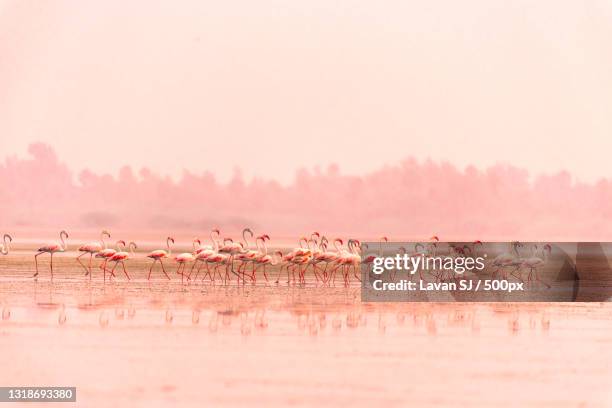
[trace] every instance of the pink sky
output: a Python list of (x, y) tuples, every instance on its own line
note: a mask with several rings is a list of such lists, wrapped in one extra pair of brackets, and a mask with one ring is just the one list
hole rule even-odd
[(222, 180), (228, 180), (238, 164), (247, 177), (256, 175), (290, 184), (297, 168), (337, 163), (345, 174), (365, 174), (410, 156), (421, 159), (447, 160), (461, 167), (472, 163), (481, 169), (502, 161), (528, 170), (531, 175), (565, 169), (580, 180), (593, 181), (612, 174), (612, 9), (609, 1), (426, 1), (269, 1), (183, 2), (151, 1), (53, 2), (0, 0), (0, 160), (11, 154), (25, 159), (28, 145), (39, 140), (52, 146), (60, 158), (75, 172), (85, 169), (117, 175), (121, 165), (143, 166), (178, 179), (184, 168), (194, 172), (212, 171)]

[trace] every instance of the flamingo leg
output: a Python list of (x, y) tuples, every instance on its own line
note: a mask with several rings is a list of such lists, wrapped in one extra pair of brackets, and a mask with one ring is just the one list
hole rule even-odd
[(117, 267), (118, 261), (115, 261), (115, 263), (111, 271), (110, 271), (112, 276), (115, 276), (114, 273), (115, 268)]
[(162, 270), (165, 275), (168, 279), (169, 280), (171, 280), (170, 276), (167, 274), (163, 265), (163, 263), (161, 259), (159, 259), (160, 264), (162, 268)]
[(147, 280), (150, 280), (152, 271), (154, 265), (157, 261), (158, 260), (154, 260), (150, 267), (148, 276)]
[(181, 271), (181, 269), (184, 265), (183, 263), (179, 263), (179, 265), (177, 269), (176, 273), (181, 275), (181, 282), (183, 285), (184, 281), (184, 275)]
[[(196, 259), (193, 264), (190, 270), (189, 277), (190, 278), (196, 265), (199, 261), (200, 260)], [(197, 278), (197, 273), (196, 276), (195, 275), (194, 280)]]
[(323, 279), (322, 280), (324, 284), (327, 283), (328, 279), (327, 273), (327, 269), (329, 265), (329, 263), (328, 261), (324, 261), (326, 262), (325, 267), (322, 272)]
[(361, 278), (360, 277), (357, 273), (357, 268), (354, 264), (353, 266), (353, 273), (356, 279), (360, 282), (361, 282)]
[(332, 282), (332, 284), (335, 284), (336, 273), (337, 269), (341, 266), (339, 263), (338, 265), (334, 267), (330, 273), (330, 278), (329, 278)]
[(123, 270), (128, 280), (131, 280), (130, 277), (127, 272), (125, 266), (124, 261), (121, 261)]
[(76, 257), (77, 261), (85, 270), (86, 271), (85, 276), (87, 276), (90, 272), (87, 267), (86, 265), (81, 262), (80, 258), (85, 255), (89, 253), (88, 252), (84, 252), (78, 256)]
[(208, 275), (211, 282), (214, 282), (214, 271), (211, 275), (210, 267), (209, 266), (209, 262), (207, 261), (205, 261), (206, 272), (204, 276)]
[(44, 253), (42, 252), (38, 252), (35, 256), (35, 265), (36, 271), (34, 275), (31, 277), (37, 277), (39, 274), (37, 262), (37, 257), (42, 254)]
[[(213, 273), (211, 277), (210, 272), (210, 271), (208, 267), (208, 262), (206, 262), (206, 266), (208, 273), (209, 276), (211, 280), (211, 283), (214, 283), (215, 276), (216, 270), (217, 272), (217, 267), (218, 265), (213, 268)], [(203, 276), (202, 281), (203, 283), (206, 277), (207, 273), (206, 272)]]
[(318, 273), (317, 274), (317, 269), (318, 269), (316, 264), (314, 263), (311, 265), (313, 266), (313, 270), (317, 283), (318, 283), (320, 279)]
[(202, 265), (202, 263), (204, 263), (208, 271), (208, 262), (206, 261), (200, 261), (200, 263), (196, 272), (194, 279), (196, 279), (200, 272)]
[(275, 282), (277, 284), (278, 284), (280, 279), (280, 275), (282, 274), (282, 270), (284, 266), (285, 265), (281, 265), (279, 269), (279, 274), (278, 272), (277, 278)]
[(51, 252), (50, 268), (51, 276), (51, 281), (53, 281), (53, 252)]

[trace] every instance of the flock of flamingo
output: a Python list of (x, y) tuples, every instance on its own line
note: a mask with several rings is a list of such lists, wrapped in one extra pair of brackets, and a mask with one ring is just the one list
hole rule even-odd
[[(307, 268), (311, 265), (317, 280), (326, 283), (335, 282), (336, 272), (340, 270), (344, 282), (348, 285), (351, 279), (349, 268), (353, 266), (353, 274), (358, 280), (357, 267), (362, 263), (359, 251), (360, 242), (356, 240), (349, 240), (347, 249), (340, 248), (344, 243), (342, 239), (333, 240), (335, 251), (328, 251), (329, 240), (315, 231), (310, 238), (302, 237), (298, 246), (284, 255), (280, 249), (268, 254), (267, 242), (271, 239), (266, 233), (255, 237), (255, 248), (250, 247), (249, 240), (254, 238), (254, 234), (250, 228), (245, 228), (242, 232), (242, 242), (236, 242), (231, 238), (221, 238), (219, 229), (213, 229), (210, 234), (212, 245), (203, 245), (199, 237), (192, 241), (193, 252), (180, 253), (173, 257), (177, 265), (176, 274), (180, 275), (182, 280), (196, 280), (204, 267), (201, 281), (208, 279), (212, 282), (219, 278), (226, 284), (235, 277), (238, 282), (257, 282), (257, 273), (261, 270), (267, 282), (269, 282), (266, 266), (281, 265), (276, 280), (277, 284), (285, 268), (288, 283), (298, 281), (304, 284)], [(110, 233), (105, 230), (101, 232), (99, 241), (90, 242), (80, 246), (77, 250), (81, 253), (75, 258), (90, 278), (93, 274), (92, 263), (94, 258), (101, 258), (100, 268), (106, 282), (106, 275), (110, 273), (110, 278), (115, 277), (115, 271), (120, 264), (126, 278), (130, 280), (125, 261), (135, 258), (137, 246), (135, 242), (116, 241), (115, 248), (109, 248), (106, 241), (111, 238)], [(38, 256), (45, 254), (50, 254), (50, 276), (53, 281), (53, 257), (55, 253), (67, 251), (68, 232), (62, 230), (59, 235), (60, 241), (39, 247), (34, 257), (36, 271), (32, 277), (37, 278), (40, 272), (38, 266)], [(175, 242), (174, 238), (168, 237), (166, 241), (166, 248), (152, 251), (145, 256), (152, 260), (147, 277), (150, 281), (155, 264), (159, 262), (161, 270), (167, 279), (172, 280), (166, 269), (163, 260), (172, 257), (172, 246)], [(12, 237), (6, 233), (0, 250), (3, 255), (8, 254)], [(87, 265), (82, 260), (83, 256), (90, 256)], [(187, 264), (191, 264), (191, 268), (187, 272)], [(325, 262), (325, 269), (319, 266)]]
[[(329, 240), (318, 232), (314, 232), (308, 237), (299, 238), (299, 246), (284, 254), (280, 249), (269, 254), (267, 243), (270, 239), (269, 235), (263, 234), (256, 237), (250, 227), (242, 230), (242, 243), (229, 238), (221, 239), (220, 230), (216, 228), (210, 231), (211, 245), (203, 245), (199, 237), (192, 241), (192, 252), (180, 253), (173, 258), (177, 265), (176, 272), (183, 282), (197, 279), (204, 266), (201, 282), (207, 278), (214, 283), (218, 277), (225, 285), (235, 277), (238, 283), (257, 282), (257, 272), (261, 270), (266, 281), (269, 282), (266, 266), (281, 266), (274, 282), (279, 283), (284, 268), (287, 275), (287, 283), (304, 283), (307, 270), (311, 267), (317, 283), (335, 283), (336, 275), (340, 274), (345, 285), (350, 285), (351, 275), (360, 281), (359, 270), (362, 265), (371, 266), (377, 256), (383, 256), (383, 242), (388, 242), (388, 237), (380, 237), (378, 254), (365, 254), (369, 246), (356, 239), (349, 239), (345, 249), (343, 239), (337, 238), (332, 241), (333, 250), (329, 250)], [(136, 257), (137, 243), (117, 240), (114, 248), (109, 248), (106, 241), (111, 238), (110, 232), (102, 230), (99, 241), (86, 243), (78, 248), (79, 254), (76, 259), (90, 279), (93, 274), (92, 263), (94, 258), (101, 258), (100, 268), (106, 282), (106, 274), (115, 277), (115, 271), (120, 263), (125, 277), (130, 280), (125, 261)], [(514, 278), (524, 281), (520, 271), (525, 268), (529, 271), (527, 282), (539, 282), (549, 287), (547, 283), (540, 281), (537, 271), (547, 263), (551, 248), (549, 244), (544, 245), (539, 256), (537, 244), (533, 246), (531, 256), (522, 257), (518, 249), (524, 245), (516, 241), (510, 243), (509, 251), (499, 255), (488, 265), (493, 269), (492, 276), (500, 275), (504, 279)], [(59, 235), (61, 241), (39, 247), (34, 257), (36, 270), (32, 278), (39, 277), (38, 256), (48, 253), (50, 257), (50, 276), (53, 281), (53, 254), (67, 251), (68, 232), (62, 230)], [(154, 250), (145, 256), (152, 260), (146, 280), (151, 279), (154, 266), (159, 262), (162, 271), (167, 279), (171, 280), (162, 260), (172, 257), (172, 246), (175, 242), (174, 238), (168, 236), (165, 249)], [(439, 239), (434, 235), (427, 244), (416, 243), (410, 256), (435, 256)], [(476, 256), (482, 242), (477, 240), (470, 245), (458, 246), (449, 243), (449, 254), (453, 256)], [(0, 254), (7, 255), (13, 238), (5, 233), (0, 249)], [(433, 275), (436, 280), (441, 281), (457, 278), (439, 273)], [(88, 264), (82, 263), (82, 257), (89, 255)], [(399, 253), (408, 253), (405, 247), (399, 247)], [(254, 247), (250, 246), (249, 239), (254, 239)], [(395, 281), (395, 273), (390, 278)], [(192, 267), (187, 271), (188, 263)]]

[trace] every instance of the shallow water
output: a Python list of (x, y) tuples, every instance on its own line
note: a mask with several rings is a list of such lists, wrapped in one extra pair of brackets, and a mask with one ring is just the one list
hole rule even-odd
[(612, 308), (609, 303), (522, 304), (500, 303), (408, 304), (361, 304), (359, 287), (318, 287), (310, 281), (305, 287), (272, 284), (216, 286), (195, 282), (183, 286), (174, 274), (175, 266), (168, 263), (173, 279), (170, 283), (157, 271), (152, 282), (146, 281), (147, 263), (142, 258), (127, 263), (133, 281), (127, 282), (119, 273), (112, 283), (104, 283), (98, 271), (90, 283), (69, 253), (54, 260), (57, 271), (54, 282), (49, 282), (48, 271), (43, 265), (38, 283), (29, 278), (34, 268), (31, 254), (19, 253), (0, 258), (0, 309), (0, 346), (6, 363), (0, 371), (0, 385), (77, 386), (77, 406), (94, 407), (129, 406), (137, 407), (196, 406), (270, 406), (275, 405), (320, 406), (414, 406), (612, 406)]

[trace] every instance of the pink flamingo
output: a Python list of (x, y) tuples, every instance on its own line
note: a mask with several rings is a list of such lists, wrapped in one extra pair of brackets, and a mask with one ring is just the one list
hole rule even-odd
[(108, 259), (109, 262), (116, 262), (111, 271), (111, 275), (114, 276), (114, 271), (118, 263), (121, 262), (124, 273), (129, 281), (131, 279), (126, 270), (124, 261), (129, 259), (135, 257), (135, 249), (137, 249), (137, 245), (133, 242), (129, 242), (129, 251), (131, 252), (121, 251), (117, 252)]
[(220, 230), (217, 228), (211, 230), (210, 234), (210, 238), (212, 243), (212, 247), (211, 245), (201, 245), (196, 249), (195, 254), (197, 255), (204, 251), (210, 251), (215, 250), (215, 252), (218, 248), (218, 245), (217, 240), (220, 236)]
[[(388, 237), (384, 236), (379, 239), (379, 248), (378, 255), (371, 254), (366, 256), (362, 261), (361, 263), (370, 267), (376, 257), (382, 257), (383, 255), (382, 242), (388, 242)], [(368, 246), (365, 242), (363, 245), (362, 243), (362, 248), (368, 249)]]
[(170, 241), (173, 245), (175, 241), (173, 237), (167, 237), (167, 250), (155, 250), (149, 253), (146, 257), (153, 259), (153, 263), (151, 265), (147, 279), (150, 280), (151, 275), (153, 267), (158, 260), (162, 268), (163, 273), (164, 273), (168, 280), (171, 280), (170, 276), (166, 272), (162, 260), (164, 258), (168, 258), (171, 254), (171, 250)]
[(548, 288), (552, 286), (545, 282), (540, 279), (538, 273), (538, 269), (546, 265), (552, 249), (550, 245), (546, 243), (542, 250), (542, 258), (535, 255), (537, 252), (537, 245), (534, 246), (534, 254), (532, 257), (522, 260), (521, 265), (522, 266), (530, 269), (527, 280), (529, 283), (533, 281), (539, 282), (543, 284)]
[(42, 254), (49, 253), (51, 258), (50, 264), (51, 280), (52, 282), (53, 278), (53, 264), (52, 260), (53, 258), (53, 254), (57, 252), (65, 252), (67, 248), (66, 240), (69, 236), (65, 230), (60, 231), (60, 243), (54, 243), (40, 247), (35, 255), (35, 259), (36, 271), (32, 277), (37, 277), (39, 274), (37, 262), (37, 257)]
[[(184, 280), (184, 270), (187, 263), (195, 261), (196, 257), (194, 254), (200, 249), (201, 245), (201, 241), (196, 237), (193, 241), (192, 245), (193, 245), (193, 253), (180, 253), (175, 257), (175, 261), (179, 264), (177, 268), (176, 273), (181, 275), (181, 284)], [(188, 275), (188, 281), (190, 278)]]
[[(252, 270), (251, 279), (254, 284), (256, 281), (256, 270), (263, 266), (263, 272), (267, 283), (268, 279), (266, 272), (266, 265), (272, 263), (273, 260), (271, 256), (269, 256), (267, 252), (266, 240), (270, 240), (269, 235), (265, 234), (256, 238), (257, 251), (251, 251), (248, 261), (252, 262)], [(261, 240), (262, 249), (259, 248), (259, 243)]]
[(522, 264), (521, 258), (518, 247), (519, 248), (523, 246), (520, 242), (514, 241), (509, 244), (510, 246), (509, 251), (499, 255), (493, 260), (492, 265), (496, 268), (492, 275), (494, 278), (500, 270), (505, 280), (508, 274), (505, 268), (514, 267), (514, 270), (510, 272), (511, 275), (516, 277), (522, 281), (522, 277), (514, 275), (514, 272), (518, 271)]
[(311, 238), (308, 242), (313, 244), (311, 252), (311, 257), (302, 274), (306, 274), (305, 273), (310, 265), (311, 266), (317, 282), (317, 284), (319, 280), (323, 281), (323, 277), (320, 277), (318, 273), (319, 269), (317, 265), (325, 261), (325, 255), (324, 253), (326, 245), (327, 239), (325, 236), (321, 237), (319, 232), (316, 231), (311, 234)]
[(342, 239), (336, 238), (333, 243), (335, 251), (327, 251), (327, 239), (323, 246), (323, 253), (318, 256), (321, 262), (325, 262), (325, 267), (322, 272), (323, 276), (323, 282), (327, 283), (331, 277), (331, 272), (328, 276), (327, 270), (329, 265), (333, 265), (337, 263), (342, 250), (339, 246), (343, 245)]
[[(281, 266), (275, 282), (279, 284), (280, 277), (283, 267), (285, 267), (287, 271), (288, 283), (291, 281), (289, 273), (291, 272), (293, 282), (295, 282), (295, 270), (297, 267), (300, 280), (302, 280), (301, 267), (309, 262), (312, 257), (312, 252), (309, 246), (309, 240), (305, 237), (300, 237), (299, 242), (299, 247), (294, 249), (290, 252), (282, 257), (282, 262), (287, 263)], [(303, 241), (306, 245), (306, 247), (301, 246)], [(291, 271), (288, 269), (291, 268)]]
[[(249, 233), (252, 238), (254, 234), (250, 228), (245, 228), (242, 232), (242, 236), (244, 243), (236, 242), (231, 239), (224, 239), (224, 245), (218, 251), (219, 253), (224, 254), (229, 254), (230, 256), (226, 264), (226, 278), (229, 277), (228, 266), (232, 273), (236, 275), (239, 282), (240, 278), (240, 274), (235, 272), (233, 268), (233, 262), (236, 255), (240, 253), (244, 253), (246, 249), (249, 245), (245, 234)], [(242, 278), (244, 279), (244, 275)]]
[[(282, 262), (283, 255), (281, 251), (279, 249), (273, 253), (278, 256), (277, 257), (276, 261), (272, 256), (267, 253), (259, 257), (254, 261), (257, 266), (253, 272), (253, 282), (257, 281), (256, 280), (255, 275), (258, 268), (261, 267), (263, 268), (263, 273), (266, 280), (266, 283), (269, 282), (266, 272), (266, 265), (276, 265)], [(265, 246), (265, 241), (263, 241), (263, 245)]]
[[(109, 239), (111, 236), (109, 232), (103, 229), (100, 236), (100, 242), (91, 242), (83, 245), (78, 248), (78, 251), (83, 253), (76, 258), (80, 265), (85, 269), (86, 273), (85, 275), (89, 275), (91, 281), (91, 272), (92, 262), (93, 256), (104, 249), (108, 249), (104, 239), (106, 235)], [(87, 266), (81, 262), (80, 257), (89, 254), (89, 266)]]
[[(100, 266), (100, 269), (103, 269), (104, 273), (104, 281), (105, 283), (106, 270), (106, 266), (109, 259), (116, 253), (122, 250), (126, 245), (125, 241), (119, 239), (116, 243), (116, 248), (118, 249), (107, 248), (100, 251), (94, 256), (97, 258), (103, 258), (103, 261)], [(112, 273), (111, 276), (115, 276)]]
[(3, 239), (3, 245), (0, 245), (0, 254), (4, 255), (8, 255), (10, 248), (10, 242), (12, 242), (12, 237), (8, 234), (4, 234)]
[(361, 257), (358, 251), (358, 249), (361, 245), (359, 241), (354, 239), (349, 239), (348, 244), (348, 251), (344, 250), (340, 253), (335, 266), (331, 273), (333, 277), (332, 283), (335, 283), (335, 273), (337, 269), (342, 268), (342, 272), (345, 285), (347, 287), (350, 283), (350, 269), (353, 268), (354, 276), (360, 281), (361, 279), (357, 275), (356, 269), (361, 265)]
[[(345, 280), (347, 284), (350, 283), (350, 270), (352, 267), (354, 277), (359, 281), (361, 281), (361, 279), (357, 272), (361, 264), (361, 256), (360, 252), (361, 244), (359, 240), (354, 239), (349, 241), (349, 252), (346, 257)], [(385, 239), (387, 237), (382, 237)]]
[[(190, 279), (194, 268), (196, 264), (200, 263), (196, 272), (194, 279), (195, 280), (199, 274), (203, 262), (206, 267), (207, 273), (211, 279), (211, 281), (215, 279), (210, 275), (209, 262), (209, 258), (217, 254), (219, 249), (219, 244), (217, 240), (219, 235), (219, 229), (214, 229), (211, 233), (211, 239), (213, 243), (213, 247), (211, 248), (208, 246), (203, 246), (197, 249), (194, 263), (192, 267), (188, 276), (188, 279)], [(217, 234), (216, 238), (212, 236), (214, 232)], [(205, 273), (204, 278), (207, 277)]]
[(201, 264), (205, 262), (207, 269), (208, 273), (210, 272), (208, 267), (207, 258), (214, 254), (218, 251), (219, 247), (218, 240), (220, 233), (219, 229), (215, 229), (211, 230), (210, 237), (211, 241), (213, 244), (212, 246), (208, 245), (201, 245), (195, 252), (195, 261), (192, 267), (188, 276), (188, 279), (190, 279), (194, 268), (198, 262), (200, 263), (194, 279), (196, 279), (199, 274), (202, 265)]
[[(206, 258), (205, 262), (207, 267), (207, 273), (211, 280), (211, 282), (215, 282), (215, 276), (218, 272), (220, 279), (221, 277), (226, 284), (229, 277), (229, 273), (228, 268), (231, 261), (232, 255), (228, 253), (224, 253), (216, 252)], [(221, 265), (226, 265), (226, 270), (225, 277), (221, 276), (218, 270)], [(216, 265), (211, 276), (210, 271), (208, 268), (208, 263)], [(207, 275), (206, 274), (201, 278), (203, 283)]]
[(251, 278), (254, 279), (255, 267), (255, 259), (266, 254), (259, 247), (259, 242), (261, 239), (264, 243), (264, 249), (265, 247), (265, 240), (270, 239), (268, 235), (264, 234), (265, 235), (258, 236), (255, 241), (256, 249), (247, 249), (243, 252), (236, 255), (236, 260), (237, 260), (243, 263), (238, 267), (238, 273), (242, 273), (244, 284), (244, 278), (249, 261), (252, 265), (252, 274)]

